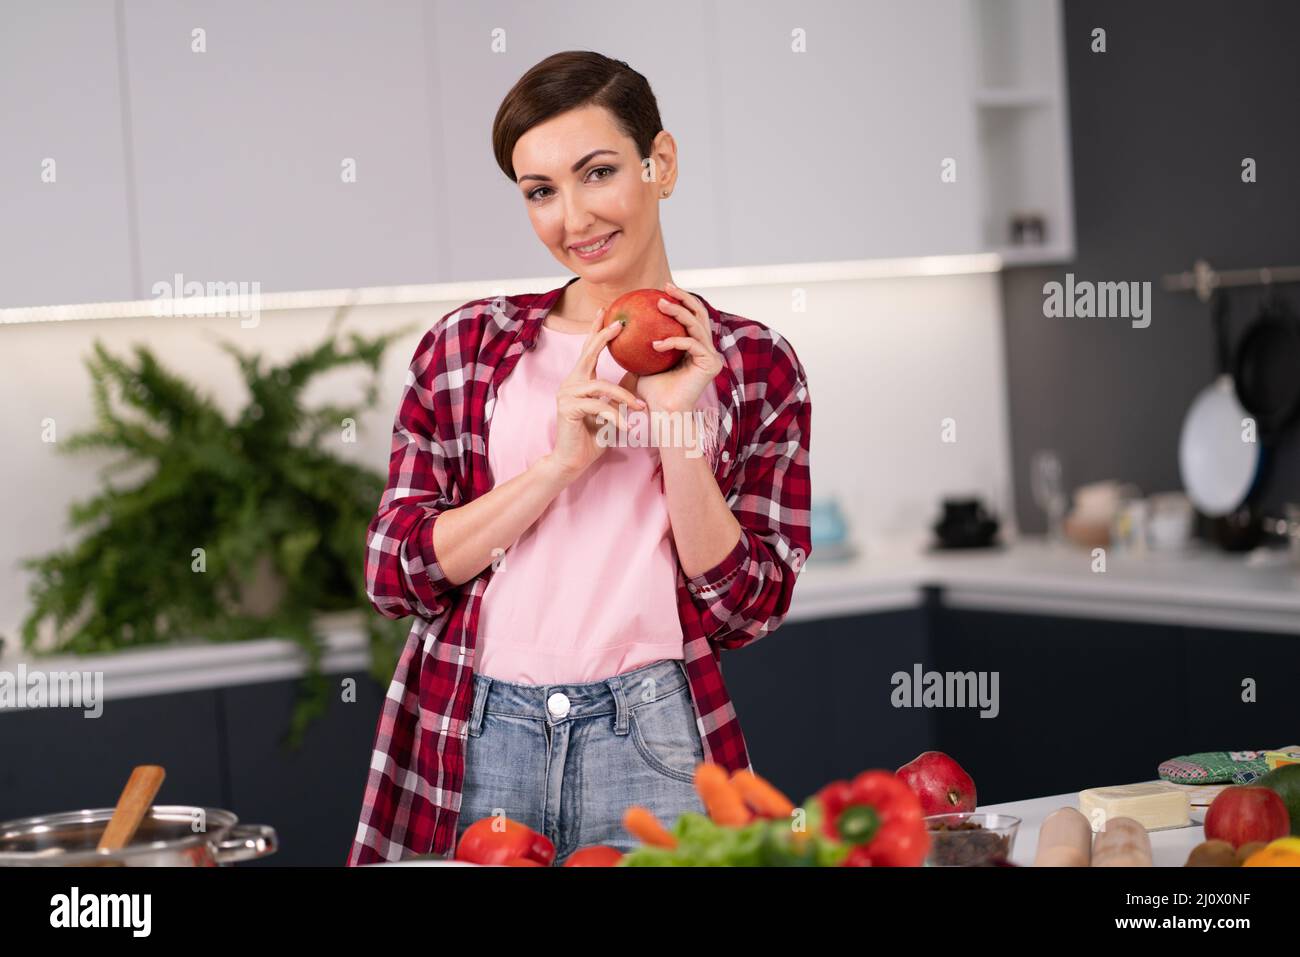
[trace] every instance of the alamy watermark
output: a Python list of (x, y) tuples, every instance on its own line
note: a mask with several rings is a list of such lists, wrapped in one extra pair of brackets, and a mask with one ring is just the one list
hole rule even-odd
[(704, 453), (703, 438), (707, 432), (716, 432), (721, 416), (715, 409), (697, 409), (690, 412), (682, 412), (629, 410), (627, 403), (619, 402), (618, 413), (627, 424), (627, 429), (621, 429), (615, 417), (603, 418), (596, 436), (597, 443), (605, 447), (653, 447), (658, 448), (685, 447), (687, 458), (698, 458)]
[(84, 709), (86, 718), (99, 718), (103, 710), (103, 671), (79, 672), (28, 670), (25, 664), (19, 663), (16, 672), (0, 671), (0, 711), (9, 709), (48, 708), (66, 707)]
[(172, 281), (162, 280), (154, 283), (150, 289), (154, 297), (152, 312), (155, 317), (172, 317), (223, 316), (240, 318), (241, 328), (255, 328), (260, 322), (261, 304), (260, 281), (246, 282), (209, 282), (205, 285), (197, 280), (186, 281), (181, 273), (175, 273)]
[(911, 673), (900, 671), (891, 675), (891, 684), (895, 686), (890, 698), (894, 708), (959, 708), (980, 707), (980, 718), (995, 718), (999, 712), (999, 672), (954, 672), (922, 671), (921, 663), (915, 663)]
[(1151, 281), (1107, 282), (1095, 283), (1087, 280), (1076, 282), (1073, 273), (1066, 273), (1065, 284), (1055, 281), (1046, 282), (1043, 287), (1044, 300), (1043, 313), (1046, 318), (1131, 318), (1133, 328), (1146, 328), (1151, 322)]

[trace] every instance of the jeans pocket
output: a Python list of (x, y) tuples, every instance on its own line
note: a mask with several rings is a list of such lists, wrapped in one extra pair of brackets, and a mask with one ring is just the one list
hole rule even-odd
[(697, 765), (704, 760), (703, 746), (696, 726), (694, 710), (688, 686), (684, 686), (664, 697), (632, 707), (629, 712), (630, 733), (640, 756), (653, 770), (679, 781), (692, 782)]

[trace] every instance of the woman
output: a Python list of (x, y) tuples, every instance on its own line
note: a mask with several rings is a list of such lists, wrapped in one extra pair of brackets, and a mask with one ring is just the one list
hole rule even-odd
[[(776, 628), (787, 613), (798, 571), (810, 552), (808, 455), (811, 406), (803, 368), (788, 341), (756, 322), (723, 312), (672, 284), (657, 209), (677, 181), (676, 150), (645, 78), (624, 63), (589, 51), (551, 55), (524, 74), (500, 105), (492, 134), (497, 163), (518, 189), (537, 237), (575, 277), (551, 292), (472, 301), (443, 317), (419, 343), (396, 420), (388, 484), (367, 537), (366, 579), (371, 602), (382, 615), (416, 618), (381, 714), (351, 865), (451, 852), (463, 829), (480, 818), (504, 814), (553, 840), (558, 865), (580, 846), (633, 844), (620, 823), (627, 805), (644, 804), (667, 824), (684, 810), (702, 810), (691, 781), (695, 764), (708, 759), (735, 771), (751, 764), (719, 667), (720, 650), (742, 647)], [(665, 290), (659, 307), (687, 330), (654, 346), (683, 356), (670, 370), (641, 378), (624, 372), (605, 348), (623, 326), (599, 327), (605, 306), (637, 287)], [(657, 447), (644, 444), (655, 412), (681, 428), (659, 430)], [(711, 421), (703, 436), (689, 426)]]

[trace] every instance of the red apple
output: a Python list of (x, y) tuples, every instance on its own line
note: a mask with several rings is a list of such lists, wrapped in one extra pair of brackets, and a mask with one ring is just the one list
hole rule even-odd
[(671, 368), (679, 362), (684, 353), (677, 349), (655, 349), (652, 344), (654, 340), (688, 335), (685, 327), (676, 319), (660, 310), (657, 304), (660, 298), (674, 299), (666, 293), (656, 289), (645, 288), (632, 291), (620, 296), (608, 307), (602, 318), (602, 329), (613, 322), (621, 322), (624, 327), (607, 346), (616, 362), (626, 370), (638, 376), (655, 374)]
[(974, 811), (977, 805), (975, 784), (969, 774), (954, 760), (945, 753), (928, 750), (898, 769), (896, 775), (918, 795), (925, 815)]
[(1228, 786), (1216, 796), (1206, 813), (1204, 831), (1207, 840), (1218, 839), (1228, 841), (1235, 848), (1253, 841), (1268, 842), (1290, 834), (1289, 812), (1280, 796), (1270, 788), (1255, 786)]

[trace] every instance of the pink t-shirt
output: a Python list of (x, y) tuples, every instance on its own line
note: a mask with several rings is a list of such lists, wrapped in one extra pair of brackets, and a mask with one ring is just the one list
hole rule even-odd
[[(474, 671), (505, 681), (534, 685), (596, 682), (659, 660), (683, 657), (683, 636), (676, 603), (677, 565), (657, 449), (650, 447), (648, 414), (629, 408), (625, 447), (611, 447), (559, 495), (504, 554), (484, 593), (480, 613)], [(500, 386), (489, 426), (488, 459), (495, 485), (503, 484), (553, 449), (556, 435), (556, 392), (577, 361), (587, 335), (558, 332), (542, 324), (534, 349), (525, 352)], [(707, 432), (708, 456), (715, 454), (718, 401), (712, 382), (697, 402)], [(626, 373), (605, 349), (597, 359), (595, 378), (617, 384)]]

